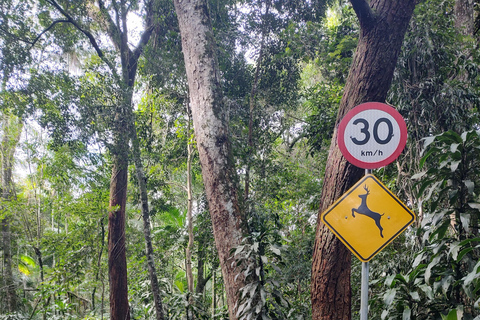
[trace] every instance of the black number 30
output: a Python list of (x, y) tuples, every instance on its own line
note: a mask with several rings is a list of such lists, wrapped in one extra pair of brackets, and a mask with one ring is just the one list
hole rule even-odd
[[(390, 142), (393, 136), (393, 126), (391, 121), (387, 118), (379, 118), (375, 123), (373, 129), (373, 136), (375, 140), (378, 144), (384, 145)], [(362, 124), (363, 126), (360, 131), (364, 136), (362, 140), (358, 140), (357, 138), (351, 137), (353, 143), (357, 145), (363, 145), (367, 143), (370, 139), (371, 135), (369, 129), (369, 123), (366, 119), (358, 118), (353, 123), (353, 125)], [(388, 133), (385, 139), (381, 139), (378, 134), (378, 129), (381, 123), (385, 123), (388, 128)]]

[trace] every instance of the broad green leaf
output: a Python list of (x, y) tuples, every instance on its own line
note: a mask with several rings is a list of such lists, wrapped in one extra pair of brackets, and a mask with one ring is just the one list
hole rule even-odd
[(29, 276), (31, 272), (30, 271), (24, 264), (19, 264), (18, 267), (19, 272), (23, 273), (24, 275)]
[(455, 172), (458, 168), (458, 167), (461, 162), (461, 160), (457, 160), (459, 161), (452, 161), (450, 165), (451, 172)]
[(463, 182), (467, 188), (468, 189), (468, 193), (471, 194), (474, 192), (475, 183), (473, 181), (469, 180), (463, 180)]
[(433, 292), (432, 288), (428, 285), (426, 284), (422, 284), (424, 285), (420, 285), (419, 287), (426, 295), (429, 299), (433, 299), (434, 295), (433, 297)]
[(436, 136), (429, 136), (431, 137), (426, 137), (422, 139), (423, 141), (423, 149), (425, 150), (429, 145), (435, 141)]
[(410, 320), (411, 316), (411, 309), (408, 307), (407, 307), (403, 310), (402, 319), (403, 320)]
[(451, 254), (453, 259), (456, 260), (457, 260), (458, 254), (461, 248), (461, 246), (460, 242), (454, 242), (453, 244), (452, 242), (449, 252), (449, 254)]
[(458, 143), (453, 143), (455, 144), (451, 144), (450, 147), (450, 152), (455, 153), (457, 151), (458, 147), (460, 144)]
[(383, 310), (381, 315), (381, 319), (383, 320), (387, 317), (389, 312), (387, 311), (389, 310)]
[(457, 320), (457, 311), (456, 309), (452, 309), (452, 311), (451, 309), (447, 316), (442, 315), (442, 319), (445, 320)]
[(473, 209), (480, 210), (480, 203), (468, 203), (469, 206)]
[(469, 232), (470, 230), (470, 221), (471, 215), (467, 213), (460, 213), (460, 218), (462, 226), (466, 232)]
[(464, 282), (464, 285), (468, 286), (471, 282), (480, 276), (480, 275), (478, 272), (478, 270), (480, 266), (480, 260), (474, 267), (472, 271), (463, 278)]
[(237, 255), (242, 252), (245, 247), (245, 245), (241, 245), (237, 247), (235, 251), (234, 255)]
[(387, 276), (385, 280), (385, 285), (389, 287), (391, 287), (395, 284), (394, 280), (395, 278), (395, 274), (394, 274)]
[(390, 306), (394, 299), (397, 291), (397, 289), (393, 288), (387, 291), (384, 296), (383, 299), (385, 305)]
[(433, 258), (433, 259), (428, 265), (425, 272), (425, 282), (428, 283), (430, 282), (431, 274), (433, 268), (440, 262), (441, 258), (441, 256), (437, 256)]
[(278, 249), (275, 245), (271, 245), (270, 248), (273, 253), (279, 256), (281, 255), (281, 253), (280, 249)]
[(36, 267), (36, 263), (34, 259), (26, 255), (21, 255), (21, 258), (20, 256), (21, 261), (32, 267)]
[(420, 301), (420, 297), (418, 293), (419, 292), (413, 291), (411, 293), (410, 291), (410, 296), (411, 296), (413, 300), (418, 301)]
[(427, 171), (423, 171), (423, 172), (418, 173), (412, 176), (411, 179), (413, 180), (417, 180), (421, 178), (426, 175)]

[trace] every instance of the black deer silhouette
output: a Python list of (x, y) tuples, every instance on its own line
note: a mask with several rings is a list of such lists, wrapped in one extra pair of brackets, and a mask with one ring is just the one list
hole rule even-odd
[(359, 207), (355, 209), (354, 207), (352, 210), (352, 216), (355, 217), (355, 212), (360, 214), (365, 215), (371, 218), (375, 221), (377, 227), (379, 228), (381, 237), (383, 238), (383, 228), (380, 223), (380, 219), (385, 214), (380, 214), (376, 212), (371, 211), (368, 206), (366, 200), (370, 192), (366, 185), (364, 187), (366, 194), (357, 195), (362, 199), (362, 201)]

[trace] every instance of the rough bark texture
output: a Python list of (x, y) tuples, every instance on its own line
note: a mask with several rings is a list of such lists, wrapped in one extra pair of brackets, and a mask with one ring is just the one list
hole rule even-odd
[(146, 248), (146, 253), (147, 263), (151, 285), (151, 289), (153, 295), (156, 313), (156, 320), (164, 320), (163, 308), (161, 300), (161, 296), (159, 287), (154, 258), (154, 253), (151, 239), (150, 220), (150, 214), (148, 202), (148, 197), (146, 185), (146, 180), (143, 165), (141, 159), (141, 155), (137, 133), (135, 128), (131, 127), (132, 135), (133, 157), (136, 170), (136, 174), (140, 192), (142, 212), (143, 222), (143, 230)]
[(10, 228), (10, 214), (8, 210), (8, 203), (16, 198), (13, 184), (12, 173), (15, 149), (19, 141), (23, 125), (21, 121), (12, 115), (5, 114), (3, 121), (3, 137), (1, 145), (2, 182), (2, 196), (5, 206), (4, 210), (5, 216), (1, 221), (2, 229), (2, 241), (4, 273), (3, 276), (4, 282), (3, 286), (5, 293), (7, 312), (14, 312), (17, 308), (17, 300), (16, 289), (13, 274), (11, 244), (12, 240)]
[[(384, 102), (393, 77), (393, 73), (407, 27), (415, 6), (415, 0), (373, 0), (369, 3), (364, 0), (350, 0), (360, 21), (361, 30), (357, 50), (348, 76), (337, 119), (337, 124), (352, 109), (358, 104), (369, 101)], [(351, 255), (347, 248), (321, 223), (320, 214), (363, 176), (364, 170), (349, 164), (343, 157), (337, 145), (337, 130), (335, 129), (326, 166), (318, 221), (312, 267), (311, 295), (312, 301), (312, 320), (339, 319), (343, 320), (351, 318), (351, 292), (350, 283)]]
[[(111, 151), (113, 163), (112, 174), (110, 185), (110, 203), (108, 230), (108, 262), (109, 274), (110, 296), (110, 319), (115, 320), (130, 320), (127, 280), (127, 270), (125, 246), (125, 234), (127, 186), (128, 182), (127, 178), (128, 174), (128, 144), (120, 141), (128, 141), (128, 135), (117, 130), (115, 134), (117, 141)], [(117, 128), (121, 123), (125, 124), (125, 115), (117, 114)]]
[(454, 8), (455, 18), (455, 27), (461, 32), (465, 35), (473, 35), (474, 29), (474, 0), (456, 0)]
[(211, 217), (216, 245), (218, 252), (226, 290), (230, 320), (237, 319), (234, 308), (238, 298), (239, 289), (245, 285), (243, 277), (234, 278), (239, 273), (231, 263), (235, 262), (230, 258), (230, 250), (240, 244), (243, 235), (244, 219), (239, 207), (233, 162), (229, 145), (227, 115), (221, 91), (218, 64), (216, 57), (214, 39), (206, 1), (202, 0), (174, 0), (182, 38), (182, 46), (187, 74), (192, 115), (205, 188)]
[[(188, 141), (187, 150), (187, 190), (187, 213), (188, 235), (189, 238), (186, 250), (186, 270), (188, 291), (193, 294), (194, 290), (194, 282), (192, 268), (192, 255), (194, 240), (193, 227), (192, 204), (193, 199), (192, 196), (192, 162), (193, 146), (191, 141)], [(191, 118), (189, 114), (187, 131), (189, 136), (191, 131), (190, 126)], [(200, 269), (198, 272), (201, 273)]]

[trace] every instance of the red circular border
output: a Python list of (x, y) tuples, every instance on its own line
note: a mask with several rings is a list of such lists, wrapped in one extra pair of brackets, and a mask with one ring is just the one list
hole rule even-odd
[[(338, 128), (337, 143), (343, 155), (351, 164), (364, 169), (373, 169), (380, 168), (389, 164), (395, 160), (401, 153), (406, 145), (407, 137), (407, 129), (405, 121), (398, 111), (392, 107), (386, 104), (377, 102), (367, 102), (357, 106), (347, 113), (340, 123)], [(366, 110), (370, 110), (372, 109), (381, 110), (392, 116), (396, 121), (400, 129), (400, 141), (394, 153), (384, 160), (377, 162), (365, 162), (357, 159), (348, 151), (345, 145), (344, 138), (345, 130), (347, 125), (352, 118), (359, 113)]]

